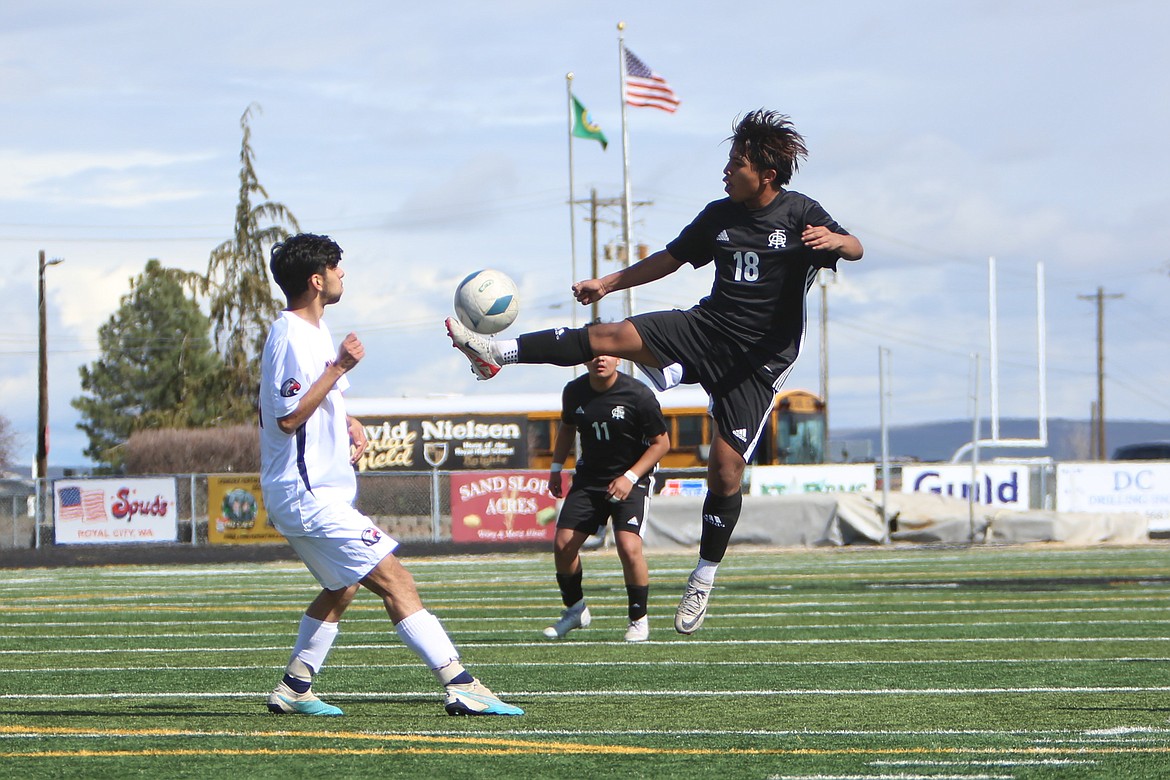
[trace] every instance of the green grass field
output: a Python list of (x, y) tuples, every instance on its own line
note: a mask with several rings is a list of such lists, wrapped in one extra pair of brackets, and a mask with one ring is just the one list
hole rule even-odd
[(449, 718), (432, 675), (398, 641), (377, 600), (365, 593), (352, 606), (315, 691), (347, 712), (343, 719), (268, 715), (263, 701), (283, 670), (299, 618), (317, 588), (300, 564), (0, 570), (0, 776), (15, 778), (107, 777), (292, 778), (411, 777), (448, 778), (641, 777), (698, 778), (1141, 778), (1170, 776), (1170, 546), (1154, 544), (1139, 548), (854, 549), (767, 551), (733, 549), (722, 567), (706, 626), (691, 638), (673, 633), (673, 611), (694, 556), (651, 554), (651, 642), (624, 644), (625, 598), (617, 558), (606, 551), (585, 554), (585, 584), (594, 624), (554, 643), (539, 634), (560, 610), (549, 555), (407, 559), (429, 608), (443, 620), (471, 670), (504, 698), (528, 710), (522, 718)]

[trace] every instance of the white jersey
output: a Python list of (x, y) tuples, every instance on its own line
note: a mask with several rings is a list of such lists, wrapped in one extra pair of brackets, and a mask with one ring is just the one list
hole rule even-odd
[(309, 533), (313, 519), (323, 508), (339, 503), (351, 506), (356, 496), (356, 477), (350, 462), (350, 447), (343, 393), (350, 385), (344, 374), (335, 384), (319, 407), (302, 426), (291, 434), (283, 433), (276, 421), (294, 412), (302, 397), (338, 355), (330, 333), (323, 320), (317, 328), (296, 314), (285, 311), (270, 329), (262, 356), (259, 401), (261, 456), (261, 484), (266, 510), (275, 527), (287, 537)]

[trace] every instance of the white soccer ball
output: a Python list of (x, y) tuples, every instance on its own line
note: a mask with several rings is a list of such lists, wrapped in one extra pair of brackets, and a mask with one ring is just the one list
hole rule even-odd
[(485, 269), (471, 273), (461, 281), (456, 290), (454, 298), (455, 313), (464, 325), (475, 332), (487, 335), (498, 333), (508, 327), (518, 316), (518, 292), (515, 284), (509, 276), (495, 269)]

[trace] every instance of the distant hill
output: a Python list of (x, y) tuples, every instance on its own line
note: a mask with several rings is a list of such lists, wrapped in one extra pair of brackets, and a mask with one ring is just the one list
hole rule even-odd
[[(890, 427), (888, 431), (890, 457), (911, 458), (926, 462), (944, 462), (950, 460), (958, 448), (970, 441), (972, 434), (972, 421), (957, 420)], [(1090, 422), (1084, 420), (1050, 419), (1048, 423), (1048, 446), (1044, 448), (980, 448), (980, 460), (1002, 457), (1050, 457), (1057, 461), (1090, 460), (1094, 449)], [(830, 454), (833, 461), (877, 459), (881, 451), (881, 432), (879, 428), (852, 428), (830, 430)], [(1116, 448), (1128, 444), (1157, 440), (1170, 440), (1170, 422), (1140, 421), (1113, 421), (1106, 424), (1106, 451), (1110, 456)], [(1037, 420), (1024, 418), (1000, 419), (999, 439), (1036, 439), (1038, 433)], [(981, 438), (990, 438), (990, 423), (984, 419), (981, 428)], [(841, 457), (844, 451), (849, 458)]]

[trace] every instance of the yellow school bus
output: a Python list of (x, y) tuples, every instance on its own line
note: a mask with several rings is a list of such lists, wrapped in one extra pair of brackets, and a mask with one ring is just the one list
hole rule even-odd
[[(557, 392), (413, 397), (347, 398), (347, 412), (361, 421), (370, 441), (369, 451), (358, 464), (359, 471), (491, 468), (548, 469), (560, 421), (561, 394)], [(778, 393), (752, 462), (761, 465), (824, 463), (825, 409), (820, 397), (803, 390), (783, 390)], [(681, 386), (657, 395), (670, 433), (672, 448), (659, 464), (665, 468), (703, 467), (707, 462), (713, 428), (706, 394), (696, 386)], [(572, 469), (572, 457), (565, 466)]]

